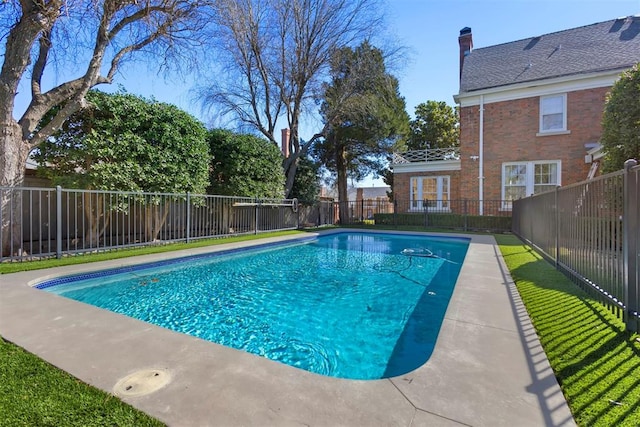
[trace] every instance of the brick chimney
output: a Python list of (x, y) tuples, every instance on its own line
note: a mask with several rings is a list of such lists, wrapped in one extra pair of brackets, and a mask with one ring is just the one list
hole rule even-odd
[(465, 27), (460, 30), (459, 40), (460, 54), (460, 77), (461, 79), (465, 56), (469, 55), (473, 49), (472, 32), (470, 27)]
[(289, 157), (289, 149), (290, 133), (290, 129), (286, 128), (281, 130), (281, 146), (282, 152), (285, 158)]

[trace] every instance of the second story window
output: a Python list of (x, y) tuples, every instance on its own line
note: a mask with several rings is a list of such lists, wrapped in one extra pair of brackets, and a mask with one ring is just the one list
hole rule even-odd
[(566, 94), (546, 96), (540, 98), (540, 133), (548, 133), (566, 131), (567, 129), (566, 106)]

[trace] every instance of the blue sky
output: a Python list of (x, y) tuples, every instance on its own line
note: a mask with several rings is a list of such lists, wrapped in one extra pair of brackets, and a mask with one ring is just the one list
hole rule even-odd
[[(458, 92), (459, 59), (458, 34), (463, 27), (471, 27), (475, 49), (613, 19), (622, 16), (640, 14), (640, 0), (497, 0), (493, 1), (475, 0), (387, 0), (388, 10), (388, 31), (396, 36), (400, 44), (408, 48), (409, 60), (406, 66), (397, 72), (401, 95), (405, 97), (408, 113), (412, 115), (417, 105), (428, 100), (444, 101), (454, 106), (453, 95)], [(179, 76), (154, 76), (144, 65), (143, 70), (127, 70), (116, 77), (116, 83), (124, 86), (128, 92), (154, 97), (159, 100), (173, 103), (195, 115), (206, 123), (208, 119), (190, 92), (194, 83), (182, 80)], [(305, 129), (309, 135), (302, 134), (303, 138), (312, 135), (315, 129)]]
[[(463, 27), (471, 27), (475, 49), (609, 20), (619, 17), (640, 14), (640, 0), (442, 0), (387, 0), (388, 16), (388, 32), (394, 35), (400, 44), (407, 47), (409, 53), (408, 64), (396, 73), (399, 79), (401, 95), (405, 97), (408, 113), (412, 115), (417, 105), (428, 100), (444, 101), (454, 106), (453, 95), (458, 92), (459, 64), (458, 34)], [(145, 64), (137, 68), (129, 65), (117, 75), (113, 88), (122, 85), (128, 92), (172, 103), (189, 112), (207, 124), (210, 120), (202, 111), (199, 103), (193, 99), (193, 82), (179, 76), (156, 76)], [(307, 121), (308, 125), (301, 129), (303, 139), (311, 136), (315, 131), (312, 121)], [(374, 185), (382, 185), (381, 181), (376, 181)]]

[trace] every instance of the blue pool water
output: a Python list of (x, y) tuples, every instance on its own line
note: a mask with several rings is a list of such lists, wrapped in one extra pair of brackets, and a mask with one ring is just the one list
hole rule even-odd
[(319, 374), (352, 379), (376, 379), (401, 375), (422, 365), (432, 353), (444, 315), (468, 247), (469, 239), (366, 233), (338, 233), (314, 239), (223, 254), (178, 259), (174, 261), (95, 273), (83, 276), (57, 279), (39, 284), (39, 288), (167, 328), (265, 357)]

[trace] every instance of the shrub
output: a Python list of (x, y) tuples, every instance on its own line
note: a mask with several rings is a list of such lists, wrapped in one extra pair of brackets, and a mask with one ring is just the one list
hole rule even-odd
[(447, 213), (430, 213), (407, 213), (385, 214), (374, 214), (375, 224), (384, 225), (423, 226), (426, 228), (445, 228), (465, 230), (511, 231), (511, 217), (505, 216), (491, 216), (467, 215)]

